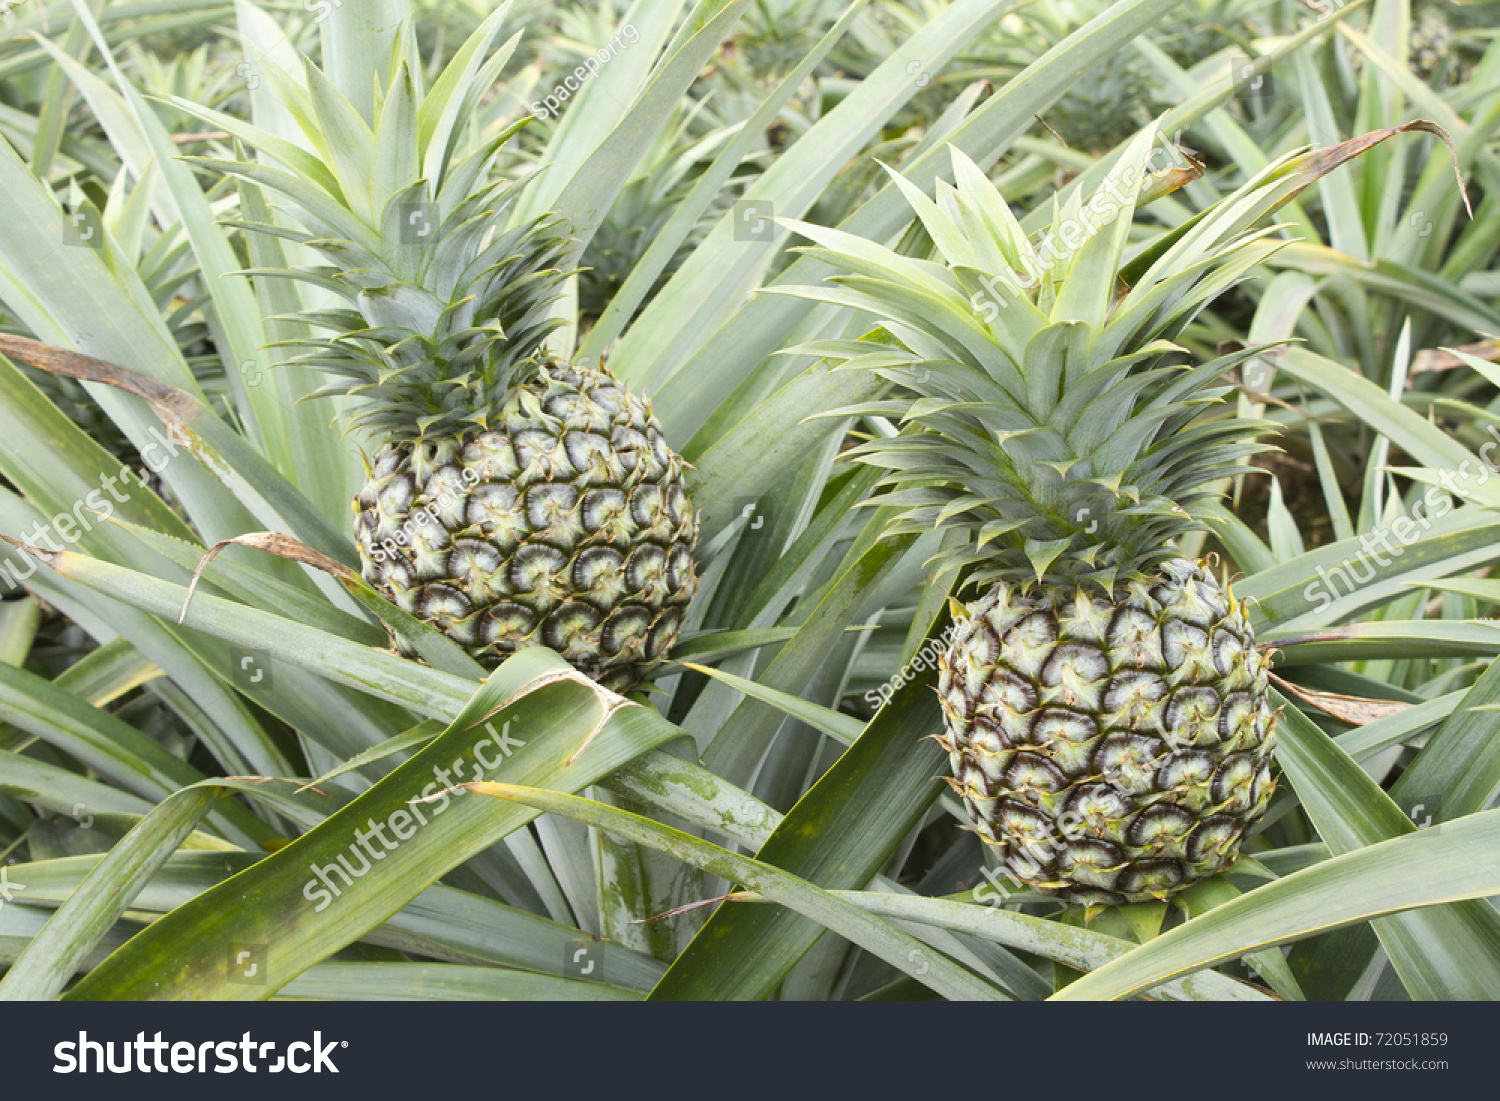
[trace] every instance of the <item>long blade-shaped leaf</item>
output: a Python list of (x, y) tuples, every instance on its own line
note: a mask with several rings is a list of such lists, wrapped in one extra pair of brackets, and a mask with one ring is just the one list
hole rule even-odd
[(1253, 891), (1167, 933), (1062, 990), (1056, 1000), (1115, 999), (1141, 992), (1169, 979), (1267, 947), (1386, 914), (1500, 893), (1500, 813), (1491, 811), (1446, 825), (1442, 831), (1422, 831), (1336, 857)]
[(121, 841), (68, 899), (0, 982), (0, 998), (12, 1000), (48, 1000), (60, 993), (77, 967), (130, 904), (135, 895), (200, 822), (218, 794), (211, 788), (191, 788), (174, 796), (153, 811)]
[(590, 800), (507, 784), (481, 783), (470, 786), (475, 792), (573, 818), (659, 850), (735, 883), (743, 883), (766, 898), (788, 907), (861, 945), (893, 966), (914, 973), (920, 981), (952, 1000), (991, 1000), (999, 996), (998, 991), (945, 958), (937, 958), (912, 937), (869, 916), (855, 906), (769, 864), (743, 857), (661, 824)]
[[(546, 651), (528, 649), (499, 668), (463, 707), (442, 735), (375, 786), (298, 840), (155, 923), (69, 992), (72, 999), (181, 997), (238, 999), (267, 997), (294, 977), (395, 914), (442, 875), (535, 817), (519, 808), (456, 795), (437, 805), (417, 802), (459, 781), (497, 776), (530, 784), (579, 789), (680, 732), (638, 706), (610, 713), (603, 705), (612, 696), (590, 685)], [(264, 987), (230, 983), (222, 955), (227, 944), (266, 946), (268, 979)]]

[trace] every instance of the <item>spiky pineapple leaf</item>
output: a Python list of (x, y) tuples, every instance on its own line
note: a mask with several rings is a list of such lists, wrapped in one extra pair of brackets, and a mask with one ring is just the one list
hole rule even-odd
[(285, 528), (346, 565), (358, 561), (347, 533), (334, 527), (241, 435), (231, 430), (202, 401), (190, 393), (101, 360), (23, 338), (0, 334), (0, 351), (19, 362), (70, 377), (105, 384), (145, 400), (165, 428), (228, 487), (263, 523)]
[(1003, 1000), (1003, 993), (951, 961), (923, 948), (913, 937), (867, 915), (859, 909), (770, 863), (744, 857), (643, 817), (574, 796), (508, 784), (487, 782), (468, 785), (475, 793), (570, 817), (651, 847), (737, 884), (742, 884), (841, 935), (915, 977), (939, 993), (953, 1000)]
[[(735, 302), (729, 292), (758, 261), (758, 254), (728, 249), (722, 242), (705, 253), (704, 271), (713, 275), (713, 283), (705, 282), (704, 273), (676, 277), (684, 282), (684, 295), (699, 304), (693, 309), (674, 305), (669, 328), (663, 303), (660, 327), (647, 324), (644, 315), (632, 332), (639, 345), (638, 357), (659, 361), (655, 349), (672, 345), (674, 338), (692, 346), (664, 361), (671, 374), (655, 394), (669, 439), (699, 432), (708, 416), (770, 357), (816, 309), (810, 301), (767, 296), (750, 302), (719, 320), (709, 316)], [(998, 91), (951, 135), (951, 143), (984, 167), (992, 165), (1013, 139), (1034, 126), (1034, 116), (1064, 94), (1070, 85), (1113, 55), (1181, 0), (1120, 0)], [(868, 240), (883, 241), (896, 237), (911, 220), (911, 207), (893, 184), (863, 205), (837, 228)], [(967, 27), (942, 28), (943, 40), (925, 34), (921, 43), (913, 40), (904, 56), (921, 57), (930, 64), (947, 56), (1001, 11), (976, 6), (961, 13), (974, 19)], [(951, 170), (952, 156), (938, 147), (904, 168), (903, 175), (924, 191)], [(820, 263), (806, 257), (795, 262), (772, 285), (794, 286), (815, 284), (828, 270)], [(758, 196), (771, 201), (780, 217), (798, 217), (803, 207), (766, 188)], [(899, 86), (913, 79), (902, 67), (880, 75)], [(806, 177), (806, 165), (788, 161), (788, 175), (800, 184)], [(827, 156), (828, 142), (810, 144), (808, 156)], [(957, 20), (965, 4), (948, 8)]]
[[(1500, 891), (1500, 862), (1474, 860), (1474, 852), (1492, 851), (1500, 840), (1500, 812), (1490, 811), (1451, 823), (1443, 832), (1425, 831), (1359, 848), (1259, 888), (1214, 909), (1088, 975), (1055, 996), (1059, 1000), (1119, 999), (1148, 990), (1161, 983), (1265, 947), (1289, 942), (1386, 915), (1418, 916), (1440, 912), (1414, 909), (1452, 904), (1489, 908), (1486, 902), (1461, 903), (1466, 899), (1480, 900)], [(1464, 980), (1463, 986), (1480, 998), (1494, 997), (1494, 978)]]
[(590, 363), (606, 352), (641, 307), (670, 261), (764, 132), (860, 16), (869, 0), (852, 0), (833, 26), (763, 101), (723, 147), (651, 243), (579, 349), (579, 358)]
[(283, 987), (278, 997), (291, 1000), (336, 1001), (439, 1000), (449, 1002), (543, 1001), (548, 1002), (600, 1001), (605, 1002), (638, 1001), (643, 995), (613, 985), (524, 971), (467, 965), (424, 962), (339, 962), (318, 963)]
[[(496, 802), (456, 797), (436, 809), (412, 803), (443, 788), (432, 769), (463, 760), (464, 774), (499, 777), (578, 790), (637, 755), (677, 735), (675, 728), (637, 706), (610, 712), (601, 690), (587, 690), (558, 658), (530, 649), (503, 665), (466, 701), (454, 707), (448, 729), (422, 751), (314, 830), (154, 924), (69, 992), (69, 998), (180, 996), (235, 998), (268, 997), (307, 968), (396, 913), (444, 873), (536, 816)], [(333, 865), (357, 843), (353, 834), (369, 819), (390, 823), (398, 814), (410, 836), (334, 895), (308, 869)], [(276, 943), (265, 987), (229, 984), (221, 956), (225, 943)], [(253, 905), (223, 906), (225, 895), (259, 900)], [(491, 743), (504, 728), (512, 743), (476, 748), (480, 742)], [(513, 736), (504, 723), (519, 724)]]
[(191, 787), (175, 793), (156, 807), (125, 837), (79, 886), (32, 941), (0, 981), (0, 1000), (50, 1000), (61, 992), (79, 965), (131, 903), (137, 892), (196, 827), (218, 796), (212, 787)]
[[(217, 225), (212, 206), (190, 170), (180, 159), (169, 132), (108, 50), (100, 27), (85, 3), (74, 6), (109, 69), (116, 86), (114, 92), (63, 52), (54, 56), (93, 104), (115, 95), (128, 110), (130, 122), (149, 153), (165, 195), (157, 210), (176, 217), (189, 241), (223, 333), (225, 360), (235, 366), (230, 378), (240, 411), (264, 450), (264, 459), (285, 478), (296, 478), (299, 474), (289, 435), (288, 414), (271, 391), (237, 385), (247, 364), (266, 366), (263, 349), (268, 341), (252, 290), (245, 281), (231, 277), (240, 267), (229, 238)], [(137, 175), (145, 168), (138, 164)]]
[[(425, 955), (453, 954), (505, 968), (517, 968), (537, 974), (564, 974), (565, 950), (580, 938), (580, 931), (479, 895), (440, 884), (428, 888), (398, 913), (365, 936), (361, 943), (386, 946)], [(262, 856), (252, 852), (188, 852), (187, 846), (169, 858), (133, 899), (134, 912), (166, 914), (255, 864)], [(105, 857), (92, 855), (40, 861), (12, 867), (12, 873), (27, 886), (27, 898), (43, 906), (59, 904), (69, 898)], [(665, 969), (657, 962), (608, 940), (594, 942), (591, 950), (601, 969), (617, 986), (645, 993)], [(108, 937), (108, 950), (116, 949), (136, 930), (128, 925), (117, 925)], [(27, 907), (17, 905), (0, 912), (0, 939), (11, 932), (7, 923)], [(240, 785), (238, 790), (254, 789), (255, 785)]]
[[(1112, 961), (1127, 957), (1136, 949), (1132, 941), (1076, 925), (1071, 925), (978, 903), (997, 896), (992, 889), (986, 897), (985, 884), (963, 899), (938, 899), (869, 892), (840, 891), (830, 892), (884, 917), (920, 922), (985, 938), (1054, 961), (1075, 972), (1095, 971)], [(1265, 1001), (1267, 996), (1253, 987), (1213, 971), (1205, 971), (1163, 984), (1155, 992), (1169, 1001)]]
[[(756, 303), (738, 312), (753, 272), (765, 265), (771, 251), (764, 239), (743, 241), (731, 215), (720, 223), (624, 336), (611, 361), (622, 380), (649, 388), (657, 397), (668, 439), (686, 439), (778, 345), (791, 324), (756, 332), (754, 364), (743, 352), (718, 361), (701, 342), (718, 325), (766, 310), (767, 303)], [(1005, 11), (1012, 0), (963, 0), (945, 9), (907, 42), (901, 56), (891, 56), (848, 97), (803, 136), (744, 196), (746, 201), (761, 203), (777, 217), (801, 217), (887, 117), (916, 94), (919, 71), (910, 70), (906, 58), (919, 58), (929, 70), (945, 63), (972, 37)], [(697, 369), (688, 369), (688, 357), (706, 357)]]
[[(945, 766), (945, 753), (926, 736), (941, 732), (940, 718), (929, 705), (935, 670), (928, 669), (900, 689), (855, 743), (776, 827), (756, 858), (826, 889), (862, 889), (940, 794), (937, 777)], [(779, 908), (720, 908), (673, 964), (653, 992), (652, 999), (765, 999), (819, 937), (819, 925)], [(944, 615), (926, 635), (939, 638), (947, 621)]]

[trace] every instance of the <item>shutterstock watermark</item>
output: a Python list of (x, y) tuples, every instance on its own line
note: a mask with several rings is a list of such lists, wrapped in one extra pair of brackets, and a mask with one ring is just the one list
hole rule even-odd
[(1056, 825), (1061, 834), (1051, 833), (1043, 837), (1027, 839), (1024, 845), (1012, 843), (1009, 847), (1010, 853), (1001, 872), (984, 865), (981, 869), (983, 880), (972, 889), (971, 896), (975, 902), (992, 910), (1001, 908), (1016, 892), (1029, 892), (1035, 889), (1025, 881), (1040, 879), (1044, 870), (1043, 864), (1034, 853), (1039, 849), (1047, 858), (1059, 855), (1067, 841), (1087, 839), (1085, 815), (1066, 810), (1058, 819)]
[(774, 203), (764, 199), (742, 199), (735, 202), (732, 209), (733, 237), (737, 242), (773, 242), (777, 234)]
[[(335, 863), (325, 865), (309, 864), (310, 877), (301, 892), (319, 914), (358, 879), (369, 873), (373, 866), (416, 835), (418, 829), (428, 824), (429, 815), (435, 818), (447, 810), (452, 798), (465, 796), (470, 793), (459, 785), (484, 780), (486, 772), (494, 772), (516, 750), (528, 744), (510, 733), (513, 720), (508, 720), (497, 730), (493, 721), (485, 721), (483, 728), (487, 735), (470, 749), (472, 763), (461, 753), (446, 767), (433, 766), (434, 781), (426, 785), (409, 807), (392, 811), (382, 823), (370, 818), (362, 829), (357, 829), (345, 855), (340, 853)], [(422, 808), (425, 804), (436, 806), (424, 815)]]
[(1319, 20), (1324, 19), (1345, 7), (1345, 0), (1304, 0), (1305, 5), (1314, 12)]
[(79, 1031), (76, 1040), (61, 1041), (54, 1046), (54, 1074), (167, 1074), (231, 1074), (239, 1071), (304, 1074), (340, 1073), (332, 1054), (349, 1046), (348, 1040), (323, 1042), (321, 1031), (314, 1031), (311, 1041), (298, 1041), (287, 1044), (284, 1054), (276, 1055), (276, 1041), (257, 1042), (248, 1030), (237, 1040), (193, 1042), (164, 1040), (159, 1030), (150, 1041), (143, 1030), (131, 1040), (118, 1041), (119, 1061), (116, 1040), (90, 1040), (88, 1031)]
[[(969, 305), (982, 316), (985, 325), (993, 324), (1013, 300), (1022, 300), (1056, 269), (1065, 269), (1085, 243), (1116, 220), (1131, 202), (1121, 169), (1130, 170), (1122, 161), (1109, 172), (1088, 202), (1075, 217), (1065, 219), (1054, 229), (1049, 229), (1030, 253), (1022, 257), (1024, 271), (1008, 270), (997, 275), (985, 274), (979, 278), (985, 289), (972, 294)], [(1185, 168), (1192, 164), (1189, 159), (1196, 151), (1180, 143), (1181, 133), (1169, 142), (1164, 134), (1158, 134), (1158, 145), (1153, 147), (1145, 162), (1144, 173), (1155, 174), (1174, 167)], [(1164, 156), (1166, 164), (1156, 167)]]
[[(117, 491), (117, 486), (128, 485), (133, 477), (141, 487), (149, 487), (147, 476), (124, 465), (117, 474), (101, 475), (98, 488), (91, 491), (78, 501), (70, 511), (60, 512), (47, 521), (36, 521), (29, 532), (16, 536), (24, 543), (60, 554), (94, 529), (96, 522), (108, 520), (113, 514), (115, 504), (125, 504), (131, 499)], [(159, 475), (179, 452), (178, 444), (153, 426), (149, 431), (152, 438), (140, 451), (144, 466), (153, 475)], [(28, 555), (21, 555), (19, 562), (0, 565), (0, 577), (7, 591), (13, 590), (35, 573), (38, 564)]]
[(607, 45), (589, 56), (558, 85), (554, 89), (552, 93), (530, 104), (533, 116), (540, 120), (556, 117), (565, 103), (582, 88), (584, 84), (598, 74), (607, 63), (641, 40), (641, 34), (633, 24), (626, 24)]
[(1257, 60), (1241, 54), (1233, 61), (1232, 80), (1237, 98), (1242, 102), (1249, 101), (1269, 101), (1275, 98), (1276, 90), (1273, 75), (1269, 70), (1258, 70)]
[[(1436, 473), (1440, 485), (1431, 486), (1406, 514), (1396, 517), (1391, 523), (1359, 536), (1361, 553), (1332, 567), (1316, 566), (1317, 579), (1304, 587), (1304, 599), (1316, 602), (1318, 613), (1326, 612), (1336, 600), (1352, 594), (1377, 577), (1377, 568), (1389, 567), (1393, 559), (1401, 557), (1407, 548), (1422, 539), (1436, 522), (1455, 508), (1453, 497), (1464, 497), (1461, 489), (1474, 475), (1474, 464), (1465, 459), (1457, 472), (1444, 470)], [(1490, 425), (1488, 431), (1496, 438), (1481, 449), (1482, 462), (1477, 469), (1478, 485), (1485, 485), (1493, 473), (1500, 473), (1500, 459), (1491, 459), (1490, 452), (1500, 444), (1500, 432)]]
[(321, 23), (327, 19), (335, 9), (341, 9), (343, 5), (343, 0), (303, 0), (302, 5), (303, 9), (313, 15), (315, 23)]

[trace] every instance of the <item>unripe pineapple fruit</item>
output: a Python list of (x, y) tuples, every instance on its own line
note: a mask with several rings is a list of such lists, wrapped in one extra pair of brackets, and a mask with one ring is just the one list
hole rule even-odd
[(1078, 591), (1000, 582), (969, 607), (940, 663), (939, 691), (956, 789), (970, 809), (976, 828), (1016, 879), (1080, 903), (1105, 904), (1151, 900), (1232, 865), (1246, 827), (1264, 812), (1274, 787), (1270, 773), (1273, 715), (1268, 700), (1268, 669), (1257, 651), (1246, 613), (1201, 566), (1179, 559), (1163, 563), (1153, 575), (1119, 587), (1109, 601)]
[(1440, 10), (1431, 9), (1422, 12), (1414, 23), (1408, 40), (1409, 62), (1412, 69), (1421, 79), (1428, 80), (1448, 63), (1454, 49), (1454, 35), (1452, 27), (1444, 17)]
[(603, 372), (555, 363), (512, 393), (491, 427), (435, 442), (388, 444), (376, 455), (370, 479), (356, 500), (357, 538), (366, 578), (402, 609), (443, 630), (490, 668), (521, 646), (541, 642), (608, 687), (626, 687), (666, 655), (696, 589), (693, 555), (698, 526), (684, 487), (681, 460), (667, 445), (649, 408)]
[(488, 669), (525, 646), (546, 645), (602, 684), (623, 692), (666, 657), (698, 586), (693, 559), (698, 525), (685, 491), (682, 460), (667, 445), (648, 407), (611, 376), (605, 366), (567, 364), (544, 347), (561, 323), (552, 314), (569, 274), (561, 268), (577, 250), (556, 218), (521, 214), (521, 183), (489, 180), (500, 147), (530, 119), (484, 141), (465, 141), (469, 121), (518, 43), (519, 35), (486, 59), (506, 10), (488, 18), (426, 94), (419, 69), (399, 54), (368, 124), (316, 66), (304, 61), (302, 81), (264, 61), (272, 86), (302, 130), (311, 152), (209, 108), (173, 101), (257, 149), (271, 163), (198, 161), (263, 188), (287, 202), (300, 228), (249, 226), (313, 249), (329, 266), (283, 271), (341, 298), (347, 307), (306, 313), (303, 319), (332, 336), (289, 343), (305, 351), (295, 362), (333, 377), (318, 393), (348, 397), (349, 428), (369, 431), (376, 451), (354, 505), (355, 537), (367, 581), (405, 611), (444, 633)]

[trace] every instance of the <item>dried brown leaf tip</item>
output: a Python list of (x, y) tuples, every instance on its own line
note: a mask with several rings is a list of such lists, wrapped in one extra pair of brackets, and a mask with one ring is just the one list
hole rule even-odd
[(210, 547), (198, 564), (190, 583), (179, 618), (179, 623), (183, 622), (200, 578), (207, 567), (223, 550), (232, 545), (239, 545), (263, 551), (328, 573), (346, 585), (359, 583), (361, 579), (357, 573), (340, 563), (308, 547), (289, 535), (273, 532), (247, 534), (219, 542)]
[(1400, 713), (1410, 708), (1411, 704), (1404, 702), (1364, 698), (1312, 690), (1291, 683), (1273, 674), (1271, 678), (1278, 689), (1339, 720), (1354, 726), (1363, 726)]

